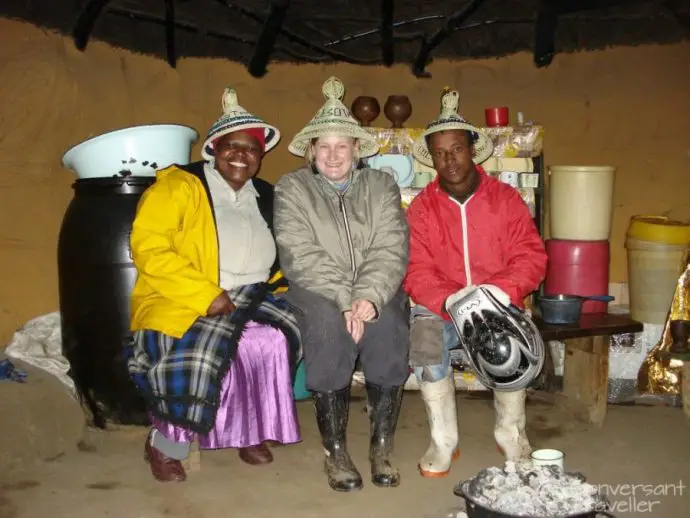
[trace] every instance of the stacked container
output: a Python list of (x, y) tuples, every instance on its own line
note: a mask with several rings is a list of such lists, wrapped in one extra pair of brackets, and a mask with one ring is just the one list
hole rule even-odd
[[(613, 192), (616, 168), (609, 166), (550, 166), (549, 171), (549, 217), (551, 239), (545, 243), (549, 260), (544, 288), (544, 295), (566, 294), (584, 296), (596, 296), (607, 295), (609, 287), (610, 237), (613, 203)], [(584, 301), (582, 313), (607, 313), (607, 303), (592, 301)]]
[(629, 292), (631, 318), (642, 322), (661, 325), (665, 323), (678, 279), (684, 268), (686, 255), (690, 246), (690, 223), (675, 221), (659, 216), (634, 216), (631, 220), (627, 233), (626, 240)]

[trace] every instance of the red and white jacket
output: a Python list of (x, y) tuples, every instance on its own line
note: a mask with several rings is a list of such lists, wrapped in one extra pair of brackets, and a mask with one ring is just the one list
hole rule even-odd
[(407, 212), (410, 229), (410, 252), (408, 269), (404, 283), (405, 290), (414, 302), (449, 321), (444, 302), (449, 296), (470, 285), (491, 284), (504, 291), (515, 305), (523, 309), (523, 299), (538, 287), (546, 274), (547, 258), (545, 247), (527, 206), (516, 189), (493, 178), (478, 167), (481, 182), (474, 194), (464, 203), (459, 203), (441, 189), (437, 178), (414, 198)]

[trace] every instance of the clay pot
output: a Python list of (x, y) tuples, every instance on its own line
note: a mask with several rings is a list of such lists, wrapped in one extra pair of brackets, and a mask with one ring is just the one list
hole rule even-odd
[(360, 123), (363, 127), (369, 127), (373, 121), (377, 118), (381, 111), (379, 103), (375, 97), (365, 96), (360, 96), (355, 98), (351, 106), (351, 109), (354, 116)]
[(410, 116), (412, 112), (412, 108), (411, 103), (408, 97), (404, 95), (390, 95), (388, 98), (384, 106), (384, 114), (391, 122), (393, 128), (402, 128), (404, 123)]

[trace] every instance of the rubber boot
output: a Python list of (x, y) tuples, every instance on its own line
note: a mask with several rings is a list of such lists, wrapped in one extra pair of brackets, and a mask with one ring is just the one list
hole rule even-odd
[(329, 486), (335, 491), (344, 492), (355, 491), (362, 488), (362, 477), (348, 454), (346, 446), (346, 433), (349, 413), (350, 385), (340, 390), (322, 393), (317, 392), (313, 394), (318, 427), (320, 432), (325, 453), (325, 471), (328, 477)]
[(504, 392), (494, 391), (494, 405), (496, 416), (494, 435), (497, 445), (504, 455), (506, 461), (518, 462), (529, 460), (532, 449), (525, 431), (526, 421), (525, 409), (526, 389), (512, 392)]
[(371, 479), (374, 485), (381, 487), (397, 487), (400, 483), (399, 471), (393, 467), (390, 460), (393, 450), (393, 441), (402, 400), (403, 386), (384, 387), (366, 382), (366, 386), (371, 433), (369, 457), (371, 465)]
[(428, 449), (420, 461), (418, 467), (422, 476), (435, 478), (448, 476), (452, 461), (459, 459), (457, 413), (455, 387), (452, 368), (444, 379), (434, 382), (420, 381), (420, 390), (425, 406), (430, 428), (431, 442)]

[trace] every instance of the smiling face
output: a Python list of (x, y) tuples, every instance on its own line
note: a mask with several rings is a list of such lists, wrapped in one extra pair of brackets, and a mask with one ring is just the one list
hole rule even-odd
[(340, 136), (333, 134), (329, 134), (318, 138), (312, 145), (312, 153), (317, 168), (320, 173), (333, 182), (338, 183), (344, 182), (348, 177), (353, 166), (355, 154), (358, 145), (353, 138)]
[(428, 138), (428, 146), (436, 172), (438, 173), (440, 185), (448, 192), (454, 195), (461, 195), (471, 190), (476, 178), (476, 169), (472, 157), (472, 144), (469, 132), (462, 130), (448, 130), (431, 134)]
[(239, 190), (247, 181), (255, 176), (260, 167), (263, 154), (261, 145), (255, 137), (246, 133), (239, 131), (230, 133), (221, 137), (214, 142), (215, 158), (215, 166), (218, 171), (234, 190)]

